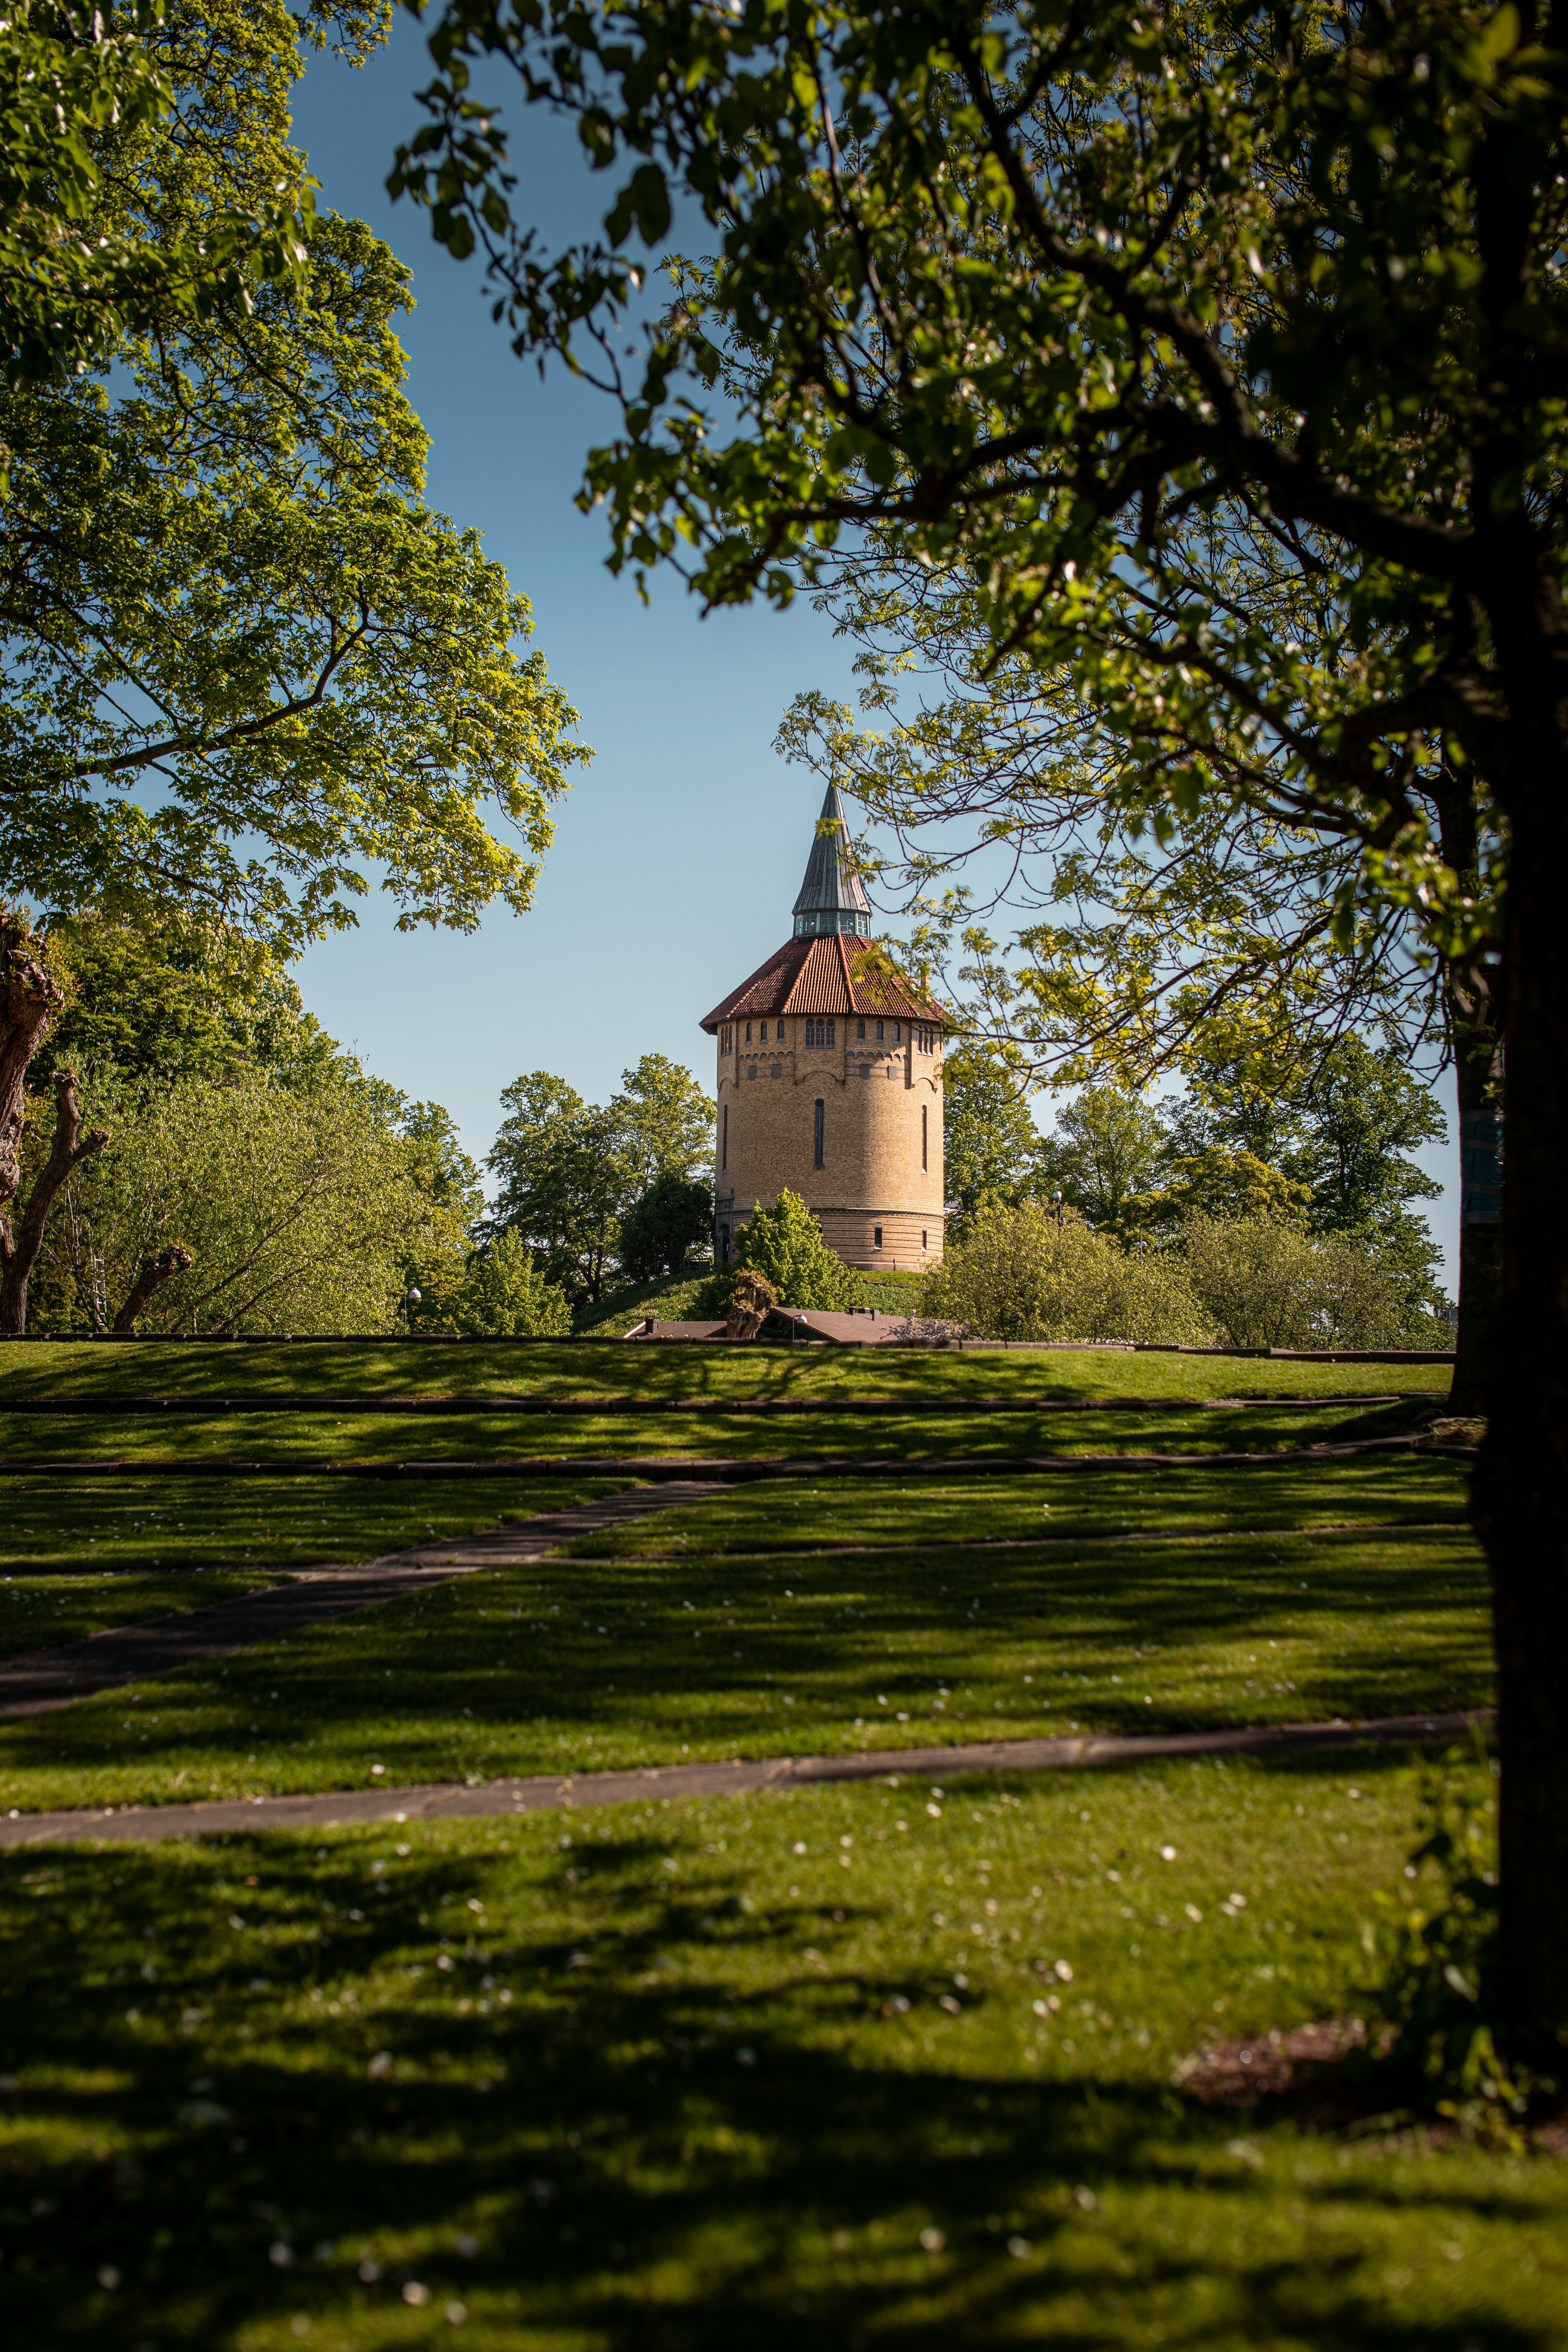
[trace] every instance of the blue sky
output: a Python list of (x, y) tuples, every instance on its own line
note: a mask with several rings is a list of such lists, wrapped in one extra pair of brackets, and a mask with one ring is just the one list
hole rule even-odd
[[(355, 930), (310, 950), (299, 974), (310, 1008), (383, 1077), (450, 1109), (477, 1157), (494, 1136), (500, 1089), (521, 1072), (546, 1067), (601, 1100), (644, 1051), (661, 1050), (711, 1084), (711, 1050), (697, 1022), (786, 935), (821, 792), (807, 772), (784, 765), (770, 746), (784, 707), (807, 687), (850, 697), (850, 651), (808, 605), (701, 615), (674, 578), (657, 584), (650, 607), (605, 569), (605, 526), (573, 504), (587, 447), (612, 436), (614, 414), (596, 394), (555, 371), (542, 383), (490, 321), (478, 267), (455, 263), (434, 246), (421, 211), (384, 193), (394, 148), (421, 120), (412, 94), (428, 73), (419, 29), (399, 11), (389, 45), (356, 73), (331, 58), (315, 59), (295, 94), (296, 133), (331, 208), (366, 219), (413, 270), (416, 308), (403, 322), (411, 397), (430, 436), (429, 500), (476, 529), (535, 611), (535, 644), (582, 716), (581, 734), (597, 754), (563, 804), (532, 914), (492, 917), (475, 936), (395, 932), (390, 910), (372, 900)], [(590, 175), (570, 127), (509, 105), (518, 206), (557, 240), (592, 225), (609, 200), (611, 181)], [(1419, 1156), (1450, 1189), (1431, 1217), (1447, 1252), (1457, 1248), (1457, 1154), (1440, 1149)]]
[[(555, 373), (543, 385), (490, 322), (478, 268), (455, 264), (434, 246), (418, 208), (387, 202), (383, 184), (396, 143), (419, 120), (411, 93), (428, 70), (416, 29), (400, 14), (391, 45), (357, 73), (329, 58), (315, 61), (296, 93), (296, 134), (322, 185), (321, 202), (367, 219), (414, 270), (416, 308), (403, 324), (412, 399), (431, 436), (428, 492), (432, 504), (479, 530), (535, 610), (535, 644), (582, 716), (581, 734), (597, 754), (563, 805), (532, 914), (494, 916), (476, 936), (395, 932), (390, 909), (365, 908), (359, 929), (312, 949), (300, 971), (309, 1006), (381, 1075), (416, 1095), (445, 1101), (479, 1154), (494, 1135), (500, 1089), (521, 1072), (546, 1066), (600, 1100), (644, 1050), (662, 1050), (710, 1082), (710, 1050), (699, 1019), (789, 933), (791, 908), (809, 851), (821, 788), (770, 750), (784, 705), (805, 687), (847, 688), (849, 656), (809, 608), (701, 615), (676, 580), (659, 584), (650, 608), (605, 569), (605, 527), (573, 505), (587, 446), (610, 436), (614, 413), (597, 394)], [(526, 116), (514, 142), (521, 194), (551, 228), (570, 231), (608, 202), (607, 182), (592, 185), (574, 135), (544, 118)]]

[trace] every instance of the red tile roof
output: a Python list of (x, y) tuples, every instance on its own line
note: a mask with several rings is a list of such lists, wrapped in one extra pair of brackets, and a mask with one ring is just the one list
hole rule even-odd
[(711, 1034), (722, 1021), (775, 1013), (879, 1014), (949, 1027), (949, 1017), (934, 1003), (920, 996), (906, 974), (878, 969), (879, 951), (871, 941), (840, 933), (786, 941), (763, 965), (702, 1019), (701, 1026)]

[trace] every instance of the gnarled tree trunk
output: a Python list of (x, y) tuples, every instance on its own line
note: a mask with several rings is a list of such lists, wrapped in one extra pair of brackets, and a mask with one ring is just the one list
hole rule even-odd
[(24, 919), (0, 906), (0, 1211), (16, 1196), (20, 1181), (20, 1157), (25, 1115), (26, 1073), (63, 997), (61, 987), (38, 953), (37, 942)]
[(115, 1337), (133, 1334), (137, 1321), (157, 1289), (173, 1276), (189, 1269), (194, 1263), (193, 1252), (182, 1244), (173, 1244), (143, 1258), (132, 1290), (114, 1318), (111, 1329)]
[(49, 1157), (34, 1182), (26, 1205), (14, 1229), (10, 1218), (0, 1213), (0, 1338), (20, 1338), (26, 1331), (27, 1283), (40, 1251), (48, 1213), (66, 1179), (81, 1160), (101, 1150), (110, 1139), (107, 1129), (94, 1129), (82, 1135), (76, 1074), (58, 1068), (52, 1074), (56, 1098), (55, 1131)]

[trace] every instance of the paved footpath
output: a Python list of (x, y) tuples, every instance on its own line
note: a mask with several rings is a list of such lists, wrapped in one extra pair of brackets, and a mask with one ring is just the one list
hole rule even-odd
[(37, 1716), (100, 1691), (158, 1677), (168, 1671), (272, 1641), (310, 1624), (402, 1597), (460, 1575), (540, 1559), (571, 1538), (607, 1531), (649, 1514), (708, 1497), (721, 1490), (710, 1483), (669, 1483), (603, 1497), (563, 1510), (471, 1535), (384, 1555), (367, 1563), (282, 1571), (285, 1581), (243, 1597), (100, 1632), (81, 1641), (15, 1657), (0, 1665), (0, 1722)]
[(900, 1451), (874, 1457), (712, 1456), (637, 1454), (452, 1457), (350, 1457), (280, 1452), (268, 1458), (192, 1454), (184, 1456), (6, 1457), (0, 1465), (6, 1475), (65, 1477), (295, 1477), (454, 1479), (559, 1476), (633, 1478), (658, 1482), (746, 1483), (766, 1479), (902, 1477), (910, 1475), (1006, 1476), (1037, 1473), (1180, 1468), (1225, 1471), (1298, 1467), (1386, 1453), (1418, 1453), (1473, 1461), (1477, 1448), (1439, 1443), (1415, 1433), (1253, 1451), (922, 1454)]
[(913, 1774), (947, 1780), (979, 1773), (1023, 1772), (1211, 1755), (1301, 1753), (1331, 1754), (1373, 1745), (1413, 1745), (1466, 1738), (1493, 1718), (1484, 1711), (1123, 1738), (1086, 1736), (651, 1768), (573, 1776), (513, 1777), (472, 1787), (447, 1784), (248, 1799), (174, 1806), (73, 1811), (0, 1820), (0, 1849), (79, 1842), (150, 1843), (187, 1836), (489, 1817), (574, 1807), (752, 1792), (769, 1788)]

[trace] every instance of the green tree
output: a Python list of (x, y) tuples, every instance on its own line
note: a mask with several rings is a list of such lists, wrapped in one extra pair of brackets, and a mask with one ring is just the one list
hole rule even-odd
[(469, 1260), (453, 1299), (452, 1326), (458, 1332), (488, 1337), (547, 1337), (569, 1335), (572, 1328), (571, 1307), (562, 1289), (545, 1280), (525, 1242), (513, 1231), (502, 1231)]
[(983, 1047), (961, 1043), (948, 1047), (943, 1063), (943, 1176), (949, 1198), (958, 1202), (961, 1216), (948, 1226), (950, 1237), (986, 1196), (1016, 1204), (1038, 1187), (1041, 1139), (1029, 1112), (1025, 1089), (1002, 1059)]
[(561, 1287), (573, 1304), (596, 1303), (619, 1244), (621, 1214), (636, 1193), (637, 1170), (621, 1152), (622, 1129), (618, 1118), (607, 1108), (589, 1105), (563, 1079), (538, 1070), (514, 1081), (500, 1096), (506, 1113), (486, 1163), (500, 1185), (490, 1221), (493, 1231), (513, 1230), (532, 1250), (546, 1279)]
[[(313, 209), (299, 172), (252, 187), (242, 199), (205, 207), (196, 220), (148, 215), (128, 163), (142, 149), (166, 140), (179, 111), (174, 70), (189, 13), (129, 0), (112, 11), (60, 4), (36, 7), (23, 1), (0, 26), (0, 94), (5, 125), (0, 152), (0, 372), (12, 381), (64, 380), (112, 355), (125, 335), (223, 310), (242, 314), (256, 282), (289, 278), (299, 268)], [(300, 32), (317, 46), (334, 21), (346, 53), (360, 54), (371, 17), (358, 9), (327, 11), (312, 5), (300, 20)]]
[(1408, 1270), (1400, 1255), (1366, 1233), (1308, 1232), (1302, 1225), (1261, 1215), (1212, 1216), (1195, 1213), (1185, 1223), (1183, 1236), (1186, 1275), (1193, 1295), (1230, 1346), (1320, 1349), (1430, 1347), (1440, 1342), (1432, 1321), (1408, 1297)]
[(111, 1065), (121, 1076), (156, 1084), (189, 1076), (217, 1081), (257, 1068), (292, 1077), (322, 1069), (338, 1050), (315, 1018), (305, 1012), (297, 983), (284, 962), (266, 945), (218, 919), (171, 910), (133, 922), (91, 910), (51, 919), (47, 930), (66, 979), (67, 997), (31, 1061), (30, 1082), (38, 1088), (58, 1066), (94, 1070)]
[(620, 1217), (620, 1262), (625, 1272), (635, 1280), (648, 1279), (660, 1273), (680, 1274), (689, 1250), (711, 1244), (714, 1198), (710, 1185), (668, 1171), (658, 1176)]
[[(195, 1332), (323, 1332), (391, 1329), (401, 1297), (403, 1260), (453, 1237), (413, 1177), (407, 1150), (377, 1090), (338, 1066), (296, 1087), (251, 1070), (222, 1083), (185, 1077), (153, 1093), (110, 1074), (84, 1087), (83, 1115), (103, 1119), (100, 1147), (67, 1173), (56, 1215), (43, 1233), (38, 1266), (38, 1321), (61, 1333), (124, 1326), (124, 1306), (142, 1285), (140, 1321), (152, 1329)], [(47, 1146), (37, 1120), (28, 1148), (40, 1158)], [(145, 1268), (163, 1260), (157, 1281), (145, 1284)]]
[(1437, 1198), (1443, 1188), (1406, 1155), (1425, 1143), (1444, 1139), (1447, 1129), (1440, 1108), (1397, 1053), (1375, 1051), (1353, 1034), (1338, 1040), (1313, 1073), (1304, 1102), (1305, 1134), (1286, 1162), (1291, 1173), (1310, 1187), (1310, 1220), (1322, 1231), (1391, 1230), (1405, 1219), (1411, 1201)]
[[(180, 257), (240, 252), (230, 229), (302, 202), (306, 164), (289, 144), (288, 95), (306, 42), (331, 32), (354, 57), (380, 32), (379, 11), (291, 15), (279, 0), (174, 0), (147, 33), (158, 86), (152, 99), (94, 115), (87, 136), (105, 269), (121, 246), (169, 259), (129, 308), (105, 297), (93, 368), (17, 365), (0, 385), (0, 435), (7, 468), (0, 526), (0, 893), (64, 911), (89, 961), (114, 953), (109, 935), (87, 943), (82, 911), (149, 932), (149, 977), (174, 921), (245, 930), (279, 951), (352, 920), (373, 865), (404, 923), (473, 928), (492, 900), (526, 908), (576, 745), (571, 709), (522, 646), (531, 615), (477, 541), (423, 503), (424, 436), (405, 397), (395, 320), (407, 299), (407, 275), (361, 223), (324, 217), (284, 268), (199, 294)], [(8, 1314), (17, 1313), (51, 1198), (82, 1150), (68, 1085), (57, 1090), (59, 1148), (37, 1171), (26, 1213), (11, 1218), (26, 1066), (63, 1008), (62, 971), (7, 917), (14, 983), (0, 987), (0, 1255)], [(147, 1061), (153, 1014), (127, 1010), (118, 1023)], [(63, 124), (61, 203), (71, 200), (71, 129)], [(54, 28), (93, 47), (100, 31), (65, 17)], [(0, 343), (5, 337), (5, 234), (0, 232)]]
[[(992, 640), (1066, 672), (1119, 744), (1156, 829), (1166, 808), (1229, 802), (1228, 773), (1258, 739), (1279, 750), (1300, 823), (1357, 841), (1356, 898), (1413, 915), (1417, 946), (1455, 958), (1499, 931), (1498, 872), (1468, 868), (1435, 836), (1410, 780), (1443, 763), (1507, 844), (1503, 1092), (1509, 1140), (1494, 1408), (1475, 1494), (1495, 1592), (1502, 1748), (1500, 1980), (1511, 2015), (1547, 2033), (1568, 2023), (1568, 1728), (1554, 1677), (1568, 1626), (1568, 1244), (1559, 1194), (1568, 1148), (1568, 968), (1559, 904), (1568, 854), (1565, 362), (1568, 358), (1568, 42), (1537, 6), (1429, 0), (1395, 10), (1289, 5), (1152, 15), (1125, 0), (1072, 17), (1026, 0), (1005, 12), (925, 0), (723, 13), (683, 0), (588, 13), (450, 0), (437, 27), (429, 124), (397, 169), (454, 250), (485, 249), (519, 349), (607, 350), (645, 276), (627, 242), (664, 239), (679, 190), (712, 225), (718, 249), (659, 318), (643, 370), (618, 378), (624, 436), (591, 457), (586, 491), (605, 503), (618, 562), (681, 562), (710, 602), (791, 596), (864, 527), (887, 530), (910, 557), (973, 579)], [(518, 68), (528, 97), (575, 117), (595, 162), (626, 172), (594, 250), (549, 258), (510, 212), (500, 130), (470, 93), (470, 59), (496, 53)], [(1255, 518), (1321, 616), (1312, 636), (1281, 635), (1243, 560)]]
[(1247, 1150), (1211, 1144), (1191, 1154), (1173, 1153), (1163, 1183), (1152, 1191), (1135, 1194), (1123, 1203), (1121, 1223), (1128, 1232), (1173, 1234), (1195, 1213), (1213, 1219), (1257, 1219), (1299, 1226), (1305, 1223), (1309, 1188), (1270, 1167)]
[(787, 1307), (847, 1311), (860, 1304), (856, 1277), (824, 1241), (820, 1229), (803, 1199), (785, 1189), (770, 1207), (758, 1206), (736, 1236), (731, 1265), (725, 1271), (731, 1282), (742, 1269), (752, 1269), (770, 1282), (780, 1303)]
[(1043, 1182), (1059, 1186), (1066, 1200), (1096, 1224), (1116, 1225), (1131, 1199), (1149, 1191), (1163, 1167), (1170, 1147), (1167, 1124), (1156, 1109), (1120, 1088), (1104, 1085), (1087, 1087), (1060, 1111), (1055, 1131), (1040, 1147), (1039, 1164)]
[[(964, 573), (938, 578), (879, 541), (841, 573), (831, 600), (840, 628), (860, 643), (861, 716), (816, 693), (799, 697), (783, 722), (778, 748), (858, 798), (900, 847), (879, 873), (920, 914), (920, 938), (974, 1034), (994, 1040), (1029, 1077), (1101, 1079), (1140, 1088), (1160, 1074), (1251, 1071), (1247, 1119), (1227, 1139), (1273, 1165), (1285, 1149), (1291, 1103), (1326, 1038), (1368, 1027), (1399, 1036), (1398, 1066), (1452, 1062), (1463, 1120), (1489, 1115), (1500, 1074), (1498, 934), (1490, 926), (1450, 953), (1423, 935), (1423, 909), (1358, 903), (1363, 844), (1352, 830), (1302, 823), (1287, 736), (1187, 737), (1185, 706), (1173, 703), (1159, 753), (1117, 740), (1066, 669), (1044, 673), (1027, 650), (1000, 656)], [(1447, 868), (1478, 876), (1498, 865), (1498, 814), (1452, 745), (1404, 780)], [(1484, 1389), (1496, 1286), (1497, 1227), (1464, 1228), (1457, 1391)], [(1280, 643), (1319, 637), (1319, 612), (1287, 579), (1264, 520), (1245, 526), (1250, 595), (1268, 602)], [(1225, 794), (1162, 799), (1158, 768), (1202, 751), (1223, 769)], [(1006, 845), (1005, 905), (963, 878)], [(987, 927), (1004, 911), (1019, 927), (1000, 943)]]
[(619, 1156), (635, 1170), (644, 1188), (667, 1176), (680, 1178), (710, 1177), (712, 1171), (715, 1119), (712, 1101), (686, 1068), (657, 1052), (644, 1055), (633, 1069), (623, 1071), (621, 1091), (612, 1097), (608, 1108), (617, 1123)]

